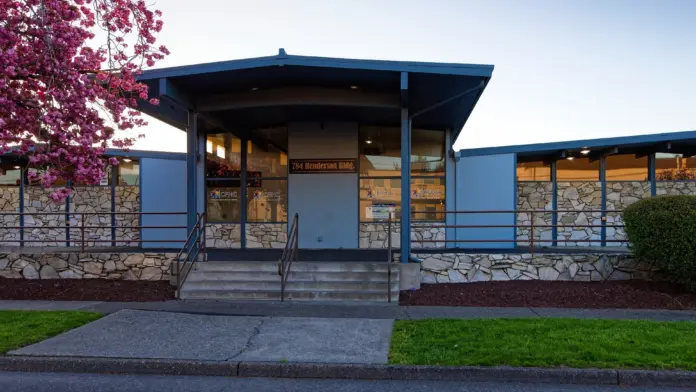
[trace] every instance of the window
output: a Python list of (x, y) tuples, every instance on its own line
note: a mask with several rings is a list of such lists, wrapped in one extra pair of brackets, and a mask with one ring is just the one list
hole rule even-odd
[[(386, 221), (391, 211), (393, 220), (399, 220), (401, 215), (401, 161), (400, 128), (361, 127), (359, 132), (360, 168), (360, 222)], [(429, 220), (444, 220), (445, 200), (445, 133), (440, 131), (412, 130), (411, 179), (412, 219), (424, 221)]]
[(517, 181), (551, 181), (551, 168), (550, 164), (540, 161), (535, 161), (531, 162), (521, 162), (517, 164)]
[(607, 181), (649, 181), (648, 170), (648, 157), (637, 158), (632, 154), (623, 154), (621, 155), (611, 155), (607, 157), (605, 161), (606, 169), (605, 175)]
[[(288, 171), (288, 158), (286, 153), (287, 147), (287, 133), (286, 128), (275, 128), (271, 129), (259, 130), (253, 132), (254, 142), (249, 142), (247, 149), (248, 158), (247, 167), (248, 171), (258, 173), (260, 177), (287, 177)], [(257, 141), (259, 144), (253, 143)]]
[(287, 152), (288, 140), (286, 127), (256, 130), (252, 132), (251, 140), (247, 145), (247, 157), (248, 179), (246, 195), (247, 217), (247, 222), (258, 222), (281, 223), (287, 222), (287, 191), (288, 161)]
[(242, 196), (241, 191), (241, 140), (228, 132), (223, 134), (207, 134), (206, 147), (206, 209), (208, 222), (221, 222), (232, 223), (241, 221)]
[(600, 162), (597, 160), (590, 162), (589, 158), (577, 158), (570, 160), (566, 159), (557, 161), (557, 181), (599, 181), (599, 172)]
[(0, 164), (0, 186), (19, 186), (21, 179), (21, 166), (14, 164)]
[[(118, 169), (118, 181), (117, 185), (122, 186), (139, 186), (139, 162), (127, 159), (123, 159), (117, 167)], [(112, 172), (111, 171), (110, 167), (107, 172), (108, 173)], [(106, 177), (110, 179), (110, 176)], [(108, 179), (106, 185), (108, 185)]]
[(241, 219), (240, 205), (241, 207), (241, 188), (239, 185), (239, 180), (206, 180), (207, 190), (207, 220), (211, 222), (239, 222)]
[(656, 180), (661, 181), (686, 180), (696, 180), (696, 158), (685, 158), (682, 154), (662, 153), (656, 153), (655, 160)]
[(258, 186), (247, 186), (247, 220), (250, 222), (287, 222), (287, 180), (272, 180), (264, 179), (259, 182)]

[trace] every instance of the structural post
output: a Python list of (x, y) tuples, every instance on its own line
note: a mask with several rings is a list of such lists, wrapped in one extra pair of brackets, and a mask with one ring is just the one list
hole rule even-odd
[(656, 153), (649, 154), (648, 173), (650, 184), (651, 197), (656, 195)]
[(401, 76), (401, 174), (401, 217), (400, 224), (401, 236), (400, 240), (401, 256), (401, 263), (408, 263), (411, 253), (410, 229), (411, 193), (411, 185), (410, 170), (411, 166), (410, 162), (411, 140), (411, 121), (409, 117), (408, 102), (408, 73), (402, 71)]
[[(607, 214), (605, 210), (607, 209), (607, 200), (606, 195), (607, 195), (606, 172), (606, 157), (602, 156), (600, 159), (600, 170), (601, 194), (601, 226), (600, 237), (601, 241), (600, 245), (603, 247), (606, 247), (606, 228)], [(588, 221), (593, 225), (594, 219)], [(592, 242), (590, 242), (589, 246), (592, 246)]]
[(558, 234), (558, 229), (556, 225), (558, 224), (558, 213), (554, 211), (558, 210), (557, 198), (557, 194), (558, 190), (557, 183), (557, 161), (553, 160), (550, 164), (551, 175), (552, 189), (552, 205), (551, 209), (555, 212), (552, 213), (552, 246), (556, 247), (558, 244), (557, 238)]
[(240, 236), (240, 246), (242, 249), (246, 249), (246, 237), (247, 213), (248, 200), (247, 199), (247, 170), (248, 164), (247, 160), (248, 150), (248, 138), (245, 134), (241, 139), (241, 162), (240, 185), (241, 193), (239, 196), (241, 207), (240, 221), (241, 219)]
[(187, 177), (187, 233), (189, 233), (194, 229), (197, 218), (196, 214), (197, 210), (196, 185), (197, 187), (196, 171), (196, 167), (198, 144), (198, 113), (190, 111), (188, 116), (187, 139), (186, 171)]

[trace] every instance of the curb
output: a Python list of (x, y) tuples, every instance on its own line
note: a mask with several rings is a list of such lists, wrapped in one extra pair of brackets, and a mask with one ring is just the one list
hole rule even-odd
[(258, 362), (243, 362), (153, 359), (61, 357), (0, 356), (0, 371), (31, 372), (55, 372), (121, 374), (242, 377), (251, 378), (257, 377), (323, 379), (378, 380), (460, 381), (469, 382), (507, 382), (600, 385), (679, 387), (696, 387), (696, 372), (675, 371), (619, 370), (597, 369), (497, 367), (461, 367), (365, 364)]

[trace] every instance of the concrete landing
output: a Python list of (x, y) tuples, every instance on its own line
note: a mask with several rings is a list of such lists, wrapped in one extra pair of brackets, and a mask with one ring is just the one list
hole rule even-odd
[(200, 360), (271, 361), (340, 363), (367, 363), (382, 364), (387, 362), (393, 320), (351, 319), (246, 317), (220, 316), (129, 310), (121, 310), (96, 321), (39, 343), (13, 351), (10, 355), (95, 357)]

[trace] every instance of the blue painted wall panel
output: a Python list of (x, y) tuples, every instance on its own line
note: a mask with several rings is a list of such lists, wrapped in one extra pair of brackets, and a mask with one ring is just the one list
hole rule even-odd
[[(186, 200), (187, 183), (186, 178), (186, 162), (182, 160), (175, 160), (144, 158), (140, 160), (141, 170), (141, 212), (185, 212), (187, 207)], [(141, 229), (141, 237), (143, 241), (169, 239), (182, 241), (178, 243), (166, 243), (143, 242), (142, 246), (146, 248), (181, 248), (187, 236), (186, 229), (152, 229)], [(172, 226), (186, 226), (186, 215), (143, 215), (142, 220), (143, 226), (163, 225)]]
[[(468, 210), (502, 210), (511, 211), (515, 209), (515, 154), (496, 155), (459, 158), (457, 162), (456, 207), (457, 211)], [(509, 228), (457, 228), (456, 233), (457, 240), (515, 240), (514, 226)], [(457, 225), (514, 225), (515, 217), (513, 213), (505, 214), (457, 214)], [(457, 242), (456, 246), (460, 248), (510, 248), (514, 246), (514, 242), (483, 242), (469, 243)]]

